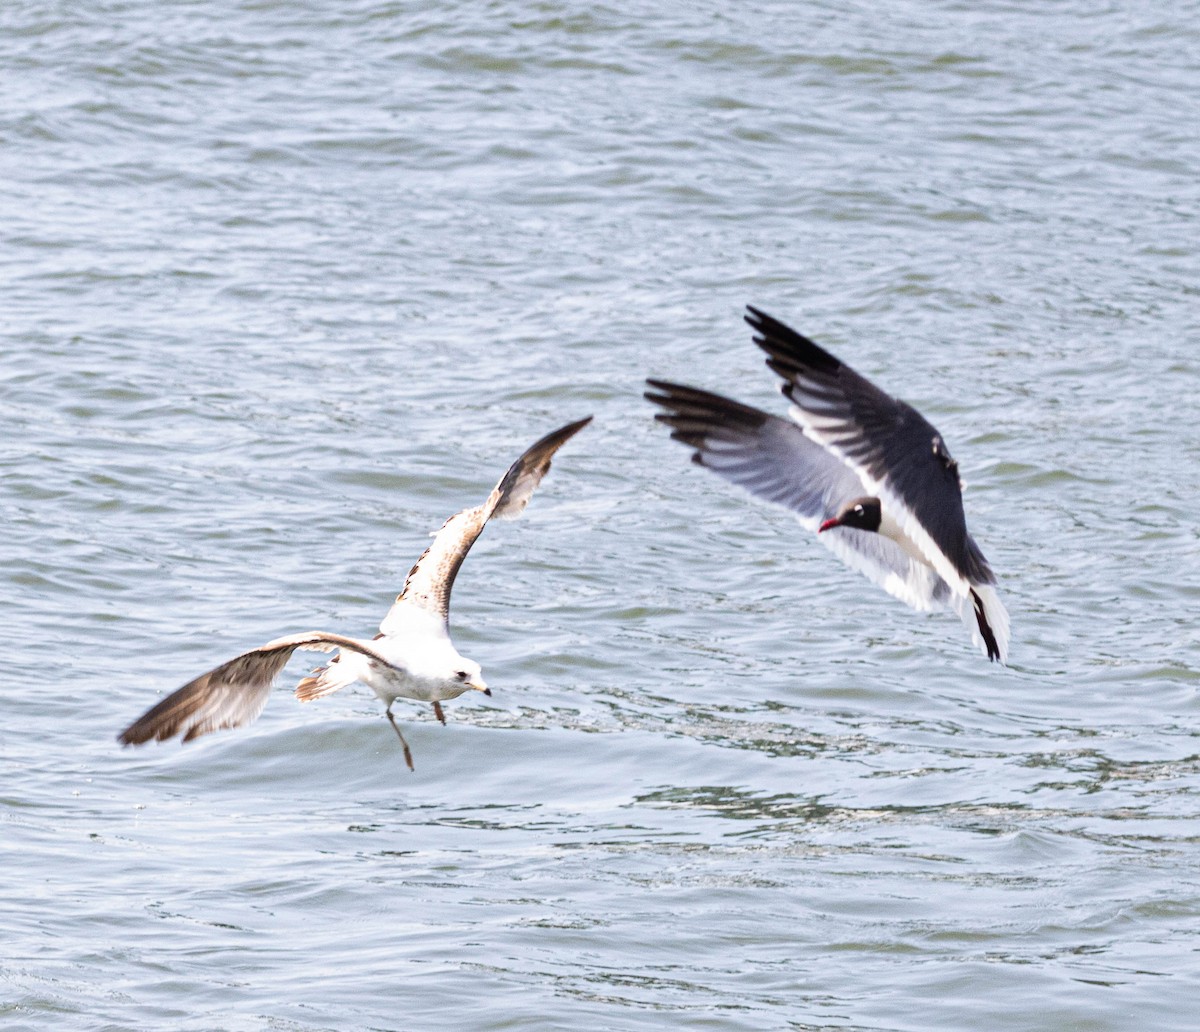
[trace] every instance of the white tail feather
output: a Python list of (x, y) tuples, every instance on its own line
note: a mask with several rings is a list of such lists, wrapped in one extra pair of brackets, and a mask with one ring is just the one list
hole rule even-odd
[[(981, 606), (984, 620), (994, 638), (998, 660), (1002, 665), (1007, 663), (1010, 634), (1009, 616), (995, 589), (987, 585), (974, 585), (971, 590)], [(953, 604), (961, 619), (971, 632), (973, 642), (991, 659), (988, 643), (981, 630), (973, 596), (955, 595)]]
[(361, 657), (343, 652), (326, 666), (314, 670), (312, 674), (298, 682), (294, 695), (300, 702), (307, 702), (333, 693), (357, 680), (360, 670), (360, 663), (355, 661)]

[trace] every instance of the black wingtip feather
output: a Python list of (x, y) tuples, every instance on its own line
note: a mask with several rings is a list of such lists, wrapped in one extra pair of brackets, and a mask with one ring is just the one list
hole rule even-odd
[(744, 320), (757, 332), (753, 341), (769, 355), (767, 365), (780, 376), (787, 377), (801, 371), (811, 374), (835, 375), (841, 367), (841, 361), (811, 340), (780, 321), (748, 304)]
[(770, 417), (767, 413), (724, 396), (697, 388), (665, 381), (647, 380), (659, 393), (644, 392), (643, 398), (669, 411), (655, 414), (655, 420), (674, 426), (686, 423), (713, 429), (731, 425), (751, 430), (761, 427)]
[(645, 399), (667, 411), (655, 413), (654, 420), (671, 428), (671, 438), (694, 450), (691, 459), (695, 464), (705, 466), (704, 453), (715, 441), (736, 442), (758, 432), (770, 417), (767, 413), (720, 395), (693, 387), (649, 378), (646, 382), (656, 390), (644, 394)]

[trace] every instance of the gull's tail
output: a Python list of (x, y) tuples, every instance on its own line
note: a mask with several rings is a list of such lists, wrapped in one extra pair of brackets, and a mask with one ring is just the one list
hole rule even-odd
[(361, 658), (354, 654), (348, 654), (343, 651), (326, 666), (318, 668), (298, 683), (294, 693), (299, 701), (306, 702), (323, 697), (337, 691), (358, 679), (360, 664), (354, 660)]

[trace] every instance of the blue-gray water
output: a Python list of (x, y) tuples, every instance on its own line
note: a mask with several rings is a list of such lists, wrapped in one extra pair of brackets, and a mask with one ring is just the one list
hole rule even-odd
[[(0, 1011), (5, 1029), (614, 1029), (1193, 1030), (1200, 983), (1200, 729), (1198, 463), (1200, 9), (1194, 4), (983, 3), (489, 4), (8, 1), (0, 9), (0, 399), (0, 610), (8, 633), (0, 721)], [(690, 465), (639, 396), (646, 374), (685, 380), (782, 412), (783, 402), (739, 315), (748, 301), (792, 322), (935, 421), (964, 468), (969, 524), (999, 574), (1014, 633), (1011, 667), (988, 665), (952, 614), (915, 615), (849, 572), (789, 519)], [(219, 661), (285, 632), (319, 628), (369, 636), (432, 529), (486, 492), (519, 451), (547, 430), (592, 412), (596, 423), (568, 445), (522, 520), (489, 527), (456, 583), (454, 632), (496, 693), (447, 705), (447, 728), (416, 704), (397, 704), (418, 765), (410, 775), (376, 699), (359, 687), (302, 707), (287, 689), (311, 665), (298, 656), (257, 724), (194, 742), (121, 751), (114, 735), (154, 700)]]

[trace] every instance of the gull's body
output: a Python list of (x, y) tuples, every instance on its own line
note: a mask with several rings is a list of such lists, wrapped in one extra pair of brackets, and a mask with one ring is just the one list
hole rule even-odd
[(966, 530), (958, 468), (937, 431), (912, 407), (889, 396), (808, 339), (752, 307), (746, 320), (756, 331), (755, 341), (768, 355), (767, 365), (784, 379), (782, 391), (792, 404), (787, 420), (710, 392), (657, 380), (648, 381), (654, 392), (645, 397), (666, 410), (655, 417), (673, 428), (672, 437), (694, 449), (693, 460), (760, 497), (786, 507), (843, 561), (916, 610), (930, 610), (947, 604), (956, 610), (989, 659), (1005, 661), (1009, 638), (1009, 617), (995, 590), (995, 578), (983, 554)]
[(490, 518), (511, 519), (521, 514), (559, 447), (591, 421), (590, 417), (559, 429), (535, 443), (512, 465), (483, 504), (457, 513), (448, 520), (409, 573), (403, 589), (380, 625), (380, 633), (369, 641), (321, 631), (284, 636), (237, 657), (194, 679), (145, 713), (118, 737), (126, 745), (181, 736), (185, 742), (211, 731), (242, 726), (257, 718), (266, 704), (274, 680), (296, 649), (338, 653), (327, 665), (299, 682), (294, 695), (304, 703), (331, 693), (358, 680), (367, 686), (387, 705), (386, 714), (400, 738), (409, 768), (413, 767), (410, 750), (390, 710), (397, 698), (432, 703), (438, 719), (445, 723), (440, 703), (472, 690), (491, 694), (482, 678), (479, 664), (460, 655), (450, 639), (448, 618), (451, 589), (461, 563)]

